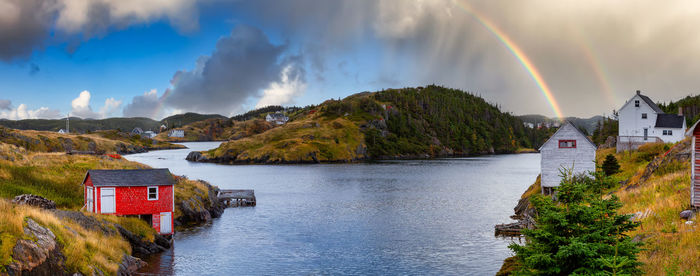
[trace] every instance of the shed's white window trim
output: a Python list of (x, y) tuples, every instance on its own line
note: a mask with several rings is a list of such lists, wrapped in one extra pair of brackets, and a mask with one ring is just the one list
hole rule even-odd
[(150, 201), (154, 200), (158, 200), (158, 186), (148, 186), (147, 189), (147, 199)]

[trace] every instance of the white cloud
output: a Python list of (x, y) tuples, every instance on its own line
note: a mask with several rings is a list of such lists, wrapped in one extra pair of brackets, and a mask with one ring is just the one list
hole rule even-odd
[(256, 108), (259, 108), (272, 105), (282, 105), (292, 103), (295, 97), (306, 91), (306, 84), (303, 80), (302, 75), (294, 73), (294, 69), (293, 65), (287, 65), (280, 74), (281, 77), (280, 81), (271, 83), (269, 87), (263, 91), (263, 96), (256, 105)]
[(75, 116), (83, 118), (101, 119), (114, 114), (121, 106), (123, 100), (117, 100), (113, 98), (107, 98), (104, 105), (99, 112), (94, 112), (90, 104), (91, 96), (91, 92), (85, 90), (80, 93), (78, 97), (71, 101), (71, 106), (72, 108), (70, 114), (71, 116)]
[(103, 118), (109, 117), (113, 115), (114, 113), (118, 111), (121, 106), (123, 101), (121, 100), (117, 100), (113, 98), (107, 98), (103, 107), (101, 108), (99, 113), (101, 114)]
[(42, 107), (38, 109), (34, 110), (30, 110), (25, 104), (21, 104), (15, 109), (8, 109), (5, 111), (0, 112), (0, 118), (8, 119), (12, 120), (35, 119), (52, 119), (59, 118), (60, 114), (59, 110), (51, 109), (47, 107)]
[(98, 113), (94, 112), (91, 107), (90, 104), (91, 95), (89, 91), (85, 90), (80, 93), (78, 97), (71, 101), (71, 105), (72, 109), (70, 113), (72, 117), (73, 116), (84, 118), (91, 118), (96, 119), (102, 117)]

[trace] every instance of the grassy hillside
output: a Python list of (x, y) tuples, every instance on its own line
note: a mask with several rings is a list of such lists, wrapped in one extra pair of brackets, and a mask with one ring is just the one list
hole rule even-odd
[(274, 127), (274, 125), (265, 121), (264, 119), (253, 119), (245, 121), (237, 121), (225, 118), (223, 119), (214, 118), (201, 121), (195, 122), (179, 128), (174, 129), (184, 130), (185, 136), (181, 138), (177, 137), (169, 137), (167, 132), (160, 133), (156, 136), (156, 140), (162, 141), (179, 142), (208, 141), (218, 141), (235, 140), (264, 132)]
[(108, 131), (100, 131), (90, 134), (61, 134), (54, 132), (26, 130), (19, 130), (0, 127), (0, 142), (25, 148), (27, 150), (37, 152), (56, 152), (79, 151), (92, 151), (98, 153), (126, 153), (153, 149), (184, 148), (183, 146), (159, 141), (155, 141), (135, 135), (114, 130)]
[(222, 144), (219, 148), (204, 153), (200, 161), (232, 163), (336, 162), (345, 162), (367, 159), (431, 157), (515, 152), (523, 148), (536, 148), (550, 135), (549, 131), (525, 128), (521, 120), (507, 113), (501, 112), (497, 107), (474, 95), (458, 90), (435, 86), (415, 88), (394, 89), (371, 93), (365, 92), (353, 95), (341, 100), (329, 100), (317, 106), (306, 107), (289, 113), (290, 121), (286, 124), (256, 135)]
[[(78, 211), (83, 205), (83, 189), (81, 185), (87, 171), (91, 169), (136, 169), (149, 167), (118, 157), (87, 155), (68, 155), (64, 153), (48, 152), (46, 145), (24, 147), (0, 141), (0, 275), (7, 270), (6, 266), (13, 261), (13, 249), (18, 239), (32, 239), (24, 233), (28, 217), (50, 230), (57, 236), (56, 240), (62, 247), (61, 252), (66, 258), (67, 272), (80, 272), (85, 275), (94, 274), (98, 270), (110, 275), (115, 275), (123, 256), (131, 254), (131, 247), (128, 241), (117, 232), (107, 233), (98, 229), (86, 228), (72, 219), (60, 216), (51, 211), (10, 203), (10, 199), (22, 194), (35, 194), (54, 201), (59, 209)], [(146, 241), (153, 242), (156, 231), (144, 221), (134, 218), (82, 213), (95, 219), (109, 229), (114, 228), (109, 224), (116, 223)], [(176, 201), (187, 199), (193, 194), (206, 194), (209, 188), (200, 182), (180, 179), (175, 193)], [(111, 147), (110, 141), (101, 141), (98, 137), (93, 139), (101, 146)], [(27, 137), (32, 137), (31, 131), (20, 131)], [(175, 212), (176, 216), (182, 212), (176, 208)]]
[[(697, 217), (689, 223), (679, 217), (679, 213), (690, 208), (690, 146), (689, 139), (675, 144), (647, 144), (634, 151), (616, 153), (614, 148), (599, 149), (596, 154), (597, 162), (599, 166), (608, 154), (615, 156), (621, 166), (620, 171), (610, 177), (619, 184), (605, 192), (619, 197), (624, 206), (618, 211), (622, 214), (634, 214), (633, 219), (642, 223), (638, 228), (627, 235), (643, 242), (643, 250), (639, 254), (639, 259), (643, 264), (641, 268), (646, 275), (698, 275), (700, 264), (700, 233), (697, 229), (698, 221)], [(499, 275), (508, 275), (507, 271), (519, 267), (517, 259), (509, 257)], [(539, 180), (522, 195), (526, 201), (530, 196), (540, 193)]]
[(166, 124), (170, 128), (176, 128), (185, 126), (190, 124), (196, 122), (212, 119), (227, 119), (224, 116), (216, 114), (200, 114), (189, 112), (188, 113), (175, 115), (171, 116), (165, 118), (160, 121), (161, 124)]
[[(126, 118), (88, 119), (83, 119), (75, 117), (70, 117), (70, 128), (71, 132), (83, 133), (101, 130), (120, 130), (125, 132), (129, 132), (137, 127), (146, 130), (158, 131), (161, 125), (165, 124), (170, 128), (181, 127), (195, 122), (214, 118), (219, 119), (227, 118), (217, 114), (208, 114), (186, 113), (171, 116), (158, 121), (148, 118), (138, 117)], [(38, 119), (14, 120), (0, 119), (0, 125), (9, 128), (24, 130), (55, 131), (66, 128), (66, 118), (61, 119)]]

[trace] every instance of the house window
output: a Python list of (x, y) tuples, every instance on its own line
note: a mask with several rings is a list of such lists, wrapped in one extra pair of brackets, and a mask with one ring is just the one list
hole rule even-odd
[(158, 187), (156, 186), (150, 186), (152, 187), (148, 187), (148, 200), (158, 200)]
[(639, 107), (640, 105), (640, 104), (639, 100), (635, 100), (634, 104), (635, 102), (635, 107)]
[(673, 135), (672, 132), (672, 130), (663, 130), (662, 134), (665, 135)]
[(559, 140), (559, 148), (576, 148), (576, 140)]
[(662, 135), (668, 135), (667, 132), (667, 130), (663, 130), (662, 133)]
[(642, 113), (641, 116), (642, 119), (647, 119), (647, 113)]

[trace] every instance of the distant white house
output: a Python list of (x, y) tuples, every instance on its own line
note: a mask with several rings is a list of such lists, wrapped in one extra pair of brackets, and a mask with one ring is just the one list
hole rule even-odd
[(289, 118), (282, 113), (281, 112), (278, 112), (274, 113), (270, 113), (266, 115), (266, 121), (274, 123), (278, 125), (282, 125), (286, 123), (289, 119)]
[(686, 128), (685, 117), (681, 114), (665, 114), (649, 97), (642, 95), (638, 89), (635, 95), (622, 106), (619, 111), (619, 129), (617, 143), (617, 152), (638, 148), (641, 145), (646, 143), (655, 142), (674, 143), (680, 141), (684, 138)]
[(168, 137), (177, 138), (184, 138), (185, 134), (184, 130), (180, 130), (174, 129), (176, 130), (172, 130), (168, 133)]
[(154, 138), (156, 135), (156, 133), (152, 131), (145, 131), (144, 133), (143, 131), (142, 137), (150, 138)]
[(551, 194), (554, 187), (559, 186), (562, 179), (560, 171), (562, 169), (570, 170), (575, 174), (591, 172), (595, 171), (595, 163), (596, 147), (594, 143), (575, 126), (570, 122), (566, 122), (544, 144), (540, 147), (541, 159), (541, 185), (543, 194)]
[(135, 135), (140, 135), (144, 132), (143, 131), (141, 128), (137, 127), (133, 129), (131, 133)]
[(61, 129), (57, 132), (60, 134), (65, 134), (66, 133), (65, 129)]
[(528, 122), (523, 122), (523, 125), (528, 128), (533, 128), (536, 126), (532, 123)]

